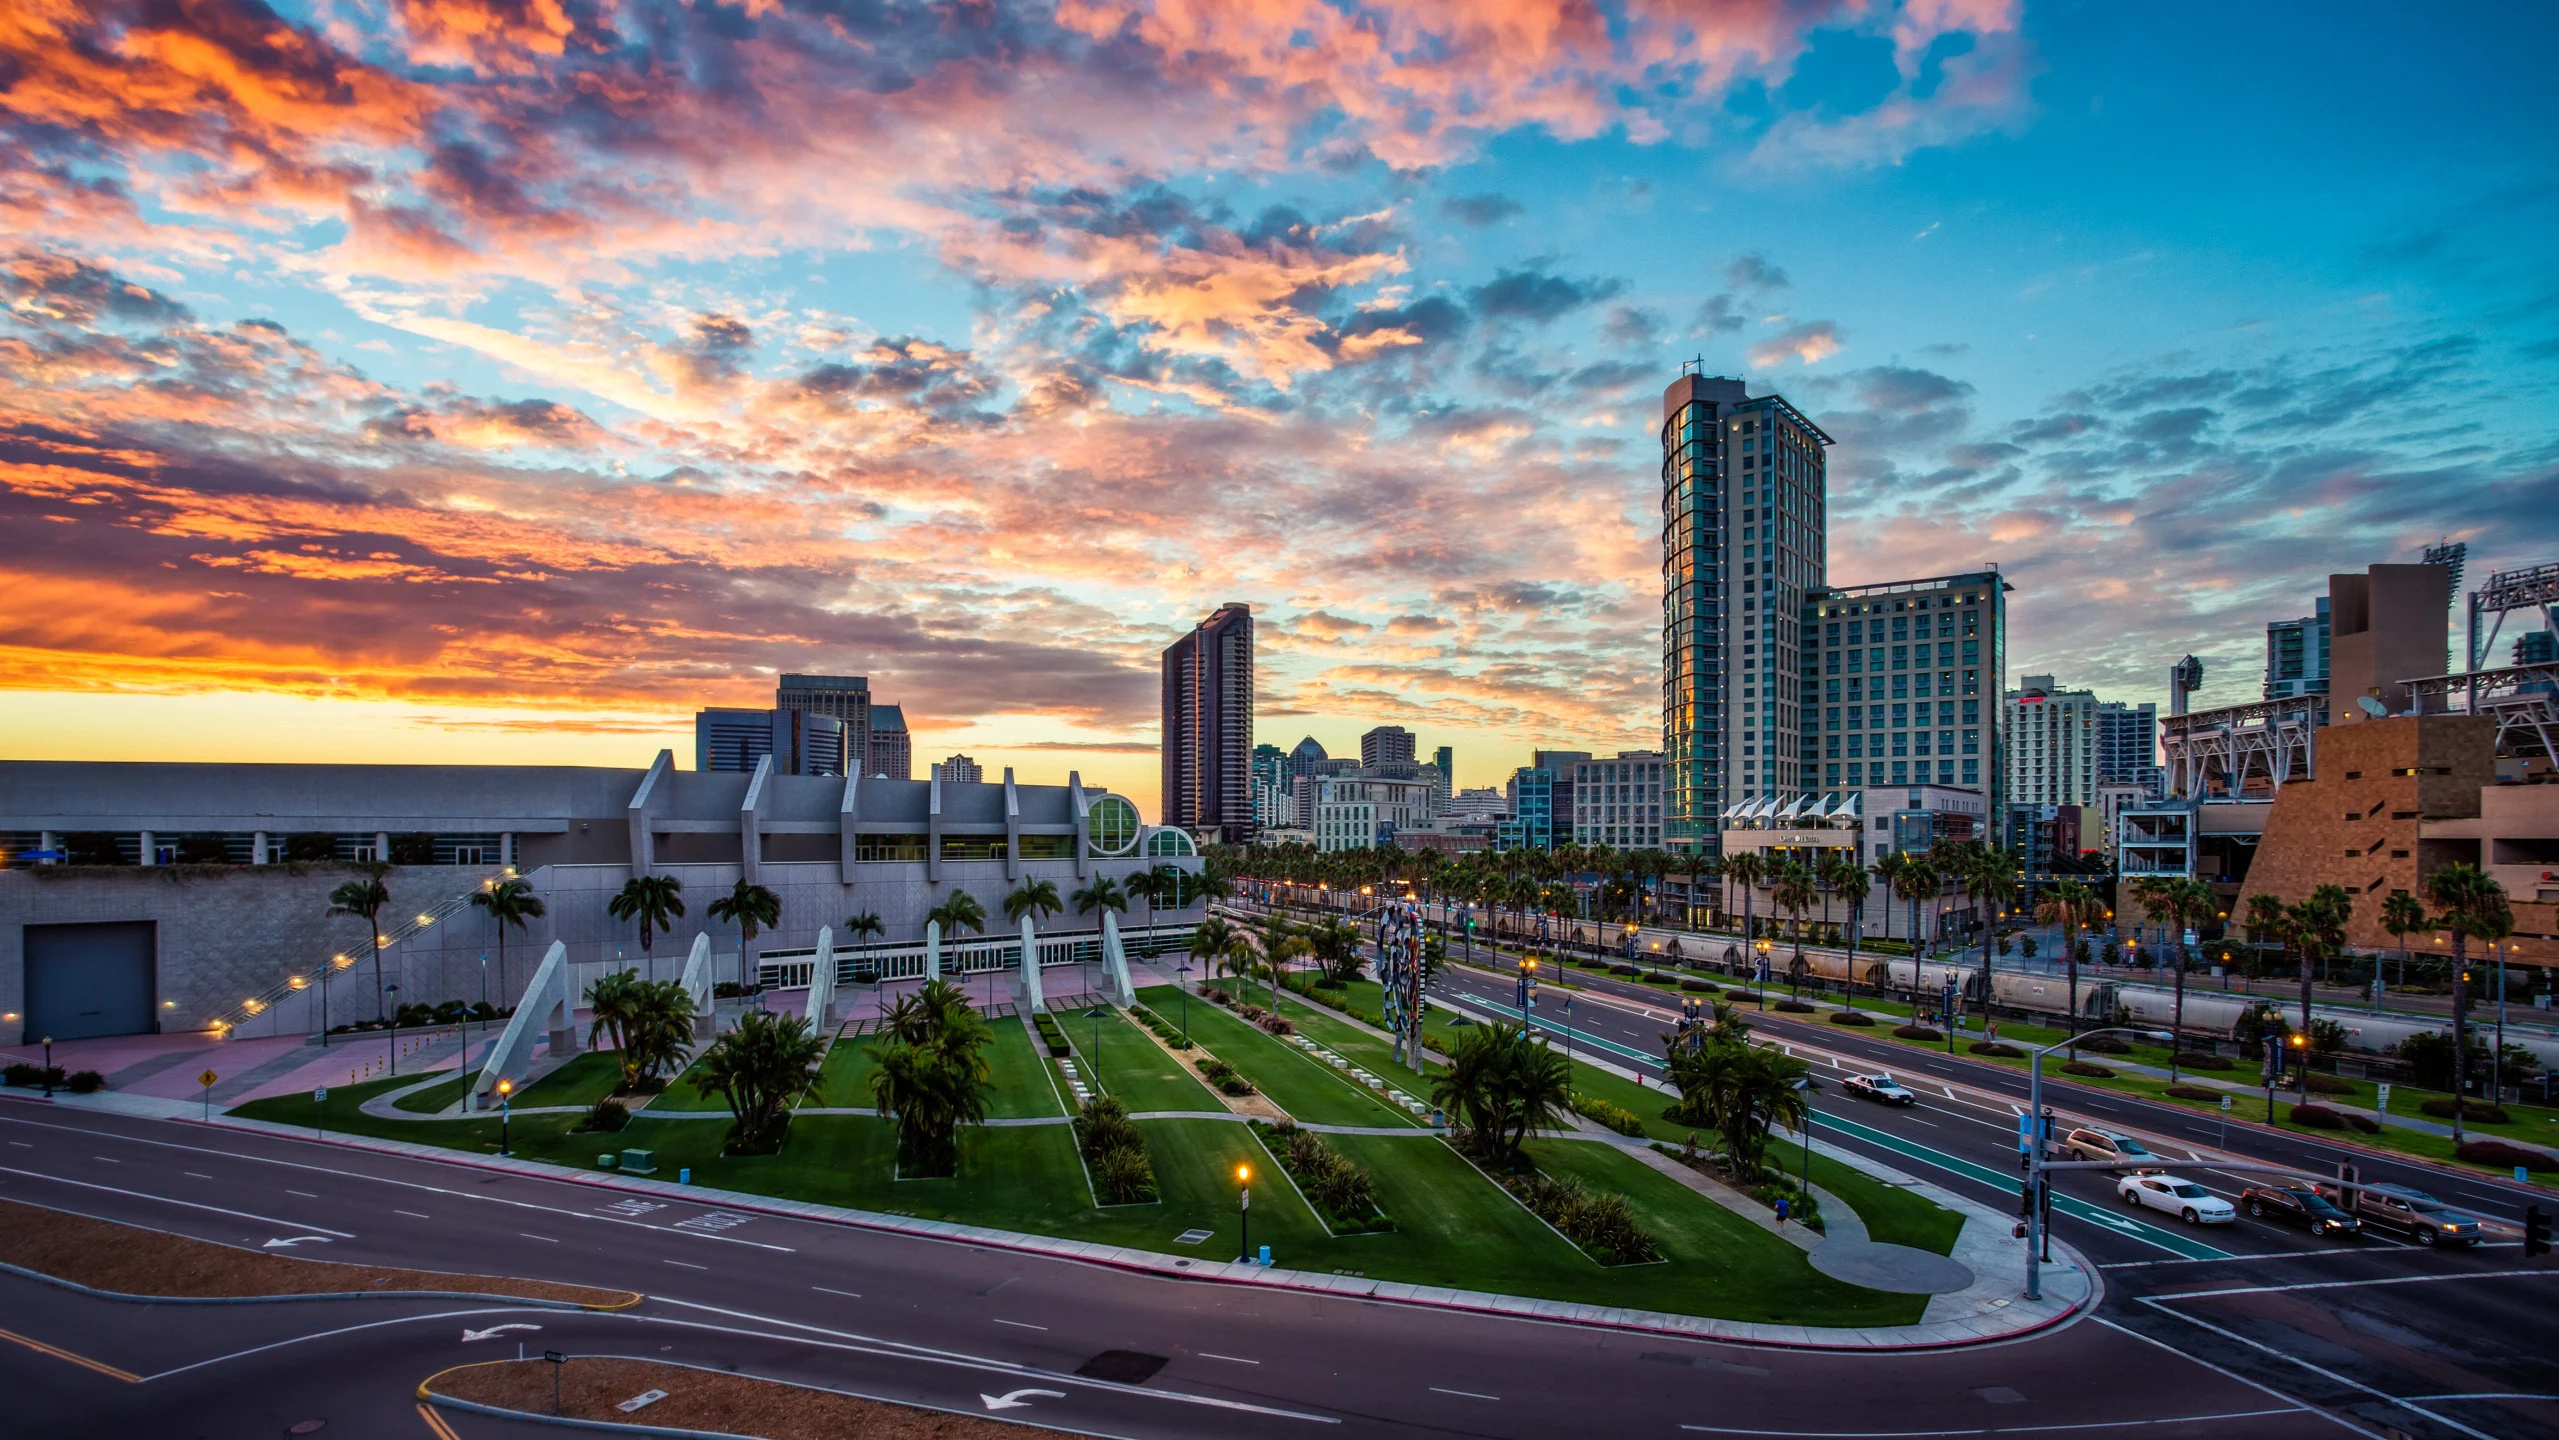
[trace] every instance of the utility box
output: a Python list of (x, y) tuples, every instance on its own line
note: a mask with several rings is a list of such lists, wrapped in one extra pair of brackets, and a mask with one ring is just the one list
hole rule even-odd
[(653, 1150), (629, 1148), (621, 1152), (618, 1168), (624, 1173), (641, 1174), (653, 1173), (655, 1167)]

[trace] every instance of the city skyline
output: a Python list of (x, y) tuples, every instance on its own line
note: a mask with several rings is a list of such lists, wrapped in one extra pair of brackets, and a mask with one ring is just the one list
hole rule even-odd
[[(2548, 226), (2553, 138), (2526, 98), (2553, 17), (2524, 13), (2495, 38), (2387, 16), (2214, 15), (2215, 47), (2165, 19), (1993, 4), (1745, 13), (1704, 34), (1640, 8), (1618, 26), (1514, 29), (1457, 13), (1363, 21), (1331, 7), (1226, 26), (1144, 10), (1002, 11), (1003, 45), (886, 17), (852, 50), (791, 11), (631, 38), (600, 12), (560, 33), (444, 12), (40, 6), (11, 40), (0, 118), (13, 251), (0, 259), (0, 495), (14, 524), (0, 752), (32, 758), (381, 759), (626, 765), (689, 741), (696, 709), (767, 704), (780, 671), (868, 674), (924, 746), (1157, 801), (1156, 658), (1168, 637), (1231, 597), (1260, 620), (1256, 740), (1316, 733), (1338, 754), (1375, 724), (1446, 738), (1478, 786), (1557, 744), (1609, 751), (1659, 746), (1658, 393), (1683, 358), (1787, 398), (1831, 437), (1829, 584), (1999, 567), (2019, 586), (2008, 664), (2139, 703), (2183, 653), (2205, 660), (2201, 707), (2256, 695), (2267, 626), (2299, 616), (2326, 576), (2467, 539), (2472, 580), (2559, 554), (2558, 365), (2541, 262), (2498, 238)], [(2378, 28), (2404, 57), (2386, 118), (2318, 76), (2354, 63)], [(2300, 63), (2265, 74), (2242, 57), (2278, 45)]]

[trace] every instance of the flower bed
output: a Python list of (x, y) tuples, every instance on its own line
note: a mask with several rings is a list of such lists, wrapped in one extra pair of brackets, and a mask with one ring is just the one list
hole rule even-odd
[(1253, 1127), (1265, 1146), (1335, 1235), (1376, 1233), (1394, 1229), (1391, 1219), (1375, 1204), (1373, 1182), (1365, 1171), (1317, 1135), (1286, 1121), (1274, 1126), (1254, 1121)]
[(1642, 1119), (1632, 1112), (1611, 1102), (1576, 1091), (1571, 1096), (1571, 1107), (1578, 1114), (1622, 1135), (1639, 1137), (1646, 1133)]
[(1152, 1203), (1158, 1198), (1151, 1158), (1142, 1130), (1129, 1119), (1124, 1105), (1115, 1097), (1103, 1094), (1088, 1102), (1073, 1122), (1080, 1152), (1091, 1176), (1097, 1199), (1103, 1206)]
[(2455, 1150), (2457, 1158), (2473, 1163), (2504, 1168), (2520, 1167), (2529, 1172), (2545, 1172), (2559, 1169), (2559, 1161), (2547, 1153), (2491, 1139), (2466, 1142)]
[(1192, 1049), (1194, 1043), (1182, 1035), (1178, 1028), (1163, 1019), (1142, 1005), (1131, 1005), (1127, 1013), (1137, 1018), (1170, 1049), (1180, 1051)]
[(1530, 1173), (1494, 1176), (1515, 1198), (1603, 1266), (1653, 1263), (1660, 1258), (1656, 1241), (1636, 1225), (1631, 1208), (1623, 1196), (1591, 1191), (1577, 1179)]

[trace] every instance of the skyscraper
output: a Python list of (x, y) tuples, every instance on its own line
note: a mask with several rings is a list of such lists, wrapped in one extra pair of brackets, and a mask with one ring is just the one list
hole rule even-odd
[(872, 703), (865, 676), (824, 675), (785, 673), (779, 677), (774, 702), (777, 711), (798, 711), (832, 717), (842, 722), (845, 760), (854, 762), (868, 759), (872, 726)]
[(1361, 738), (1361, 762), (1363, 766), (1374, 766), (1384, 762), (1413, 762), (1416, 758), (1416, 741), (1412, 733), (1399, 726), (1379, 726), (1363, 734)]
[(2008, 799), (2010, 804), (2092, 806), (2096, 800), (2098, 703), (2092, 691), (2062, 691), (2050, 675), (2021, 676), (2020, 688), (2006, 693)]
[(1453, 779), (1453, 746), (1442, 745), (1435, 749), (1433, 763), (1441, 775), (1441, 791), (1444, 796), (1456, 794)]
[(912, 767), (912, 737), (904, 721), (901, 705), (875, 704), (870, 707), (868, 757), (864, 775), (899, 780), (910, 780)]
[(1683, 373), (1664, 393), (1661, 472), (1664, 551), (1664, 751), (1669, 771), (1663, 794), (1663, 844), (1670, 849), (1715, 851), (1721, 811), (1733, 800), (1801, 793), (1820, 784), (1803, 750), (1804, 602), (1826, 577), (1826, 434), (1779, 396), (1750, 397), (1740, 379)]
[(931, 767), (931, 773), (947, 784), (967, 783), (972, 784), (983, 783), (983, 767), (971, 757), (964, 754), (954, 754), (942, 762), (938, 762)]
[[(1806, 599), (1804, 615), (1808, 661), (1803, 689), (1806, 790), (1819, 793), (1927, 785), (1981, 792), (1986, 823), (1995, 835), (2001, 827), (2004, 718), (1998, 700), (2004, 668), (2005, 598), (2010, 588), (1995, 570), (1813, 591)], [(1869, 796), (1862, 813), (1878, 817), (1920, 806), (1925, 802)]]
[(1166, 823), (1188, 829), (1201, 838), (1232, 844), (1249, 843), (1254, 829), (1250, 790), (1254, 687), (1252, 619), (1248, 604), (1229, 601), (1163, 652), (1162, 699), (1162, 810)]
[(2160, 798), (2162, 777), (2157, 758), (2157, 704), (2100, 701), (2096, 716), (2096, 765), (2098, 785), (2131, 785), (2140, 787), (2150, 798)]
[(2330, 660), (2330, 601), (2324, 595), (2317, 600), (2314, 615), (2267, 624), (2267, 656), (2262, 696), (2269, 700), (2327, 691)]

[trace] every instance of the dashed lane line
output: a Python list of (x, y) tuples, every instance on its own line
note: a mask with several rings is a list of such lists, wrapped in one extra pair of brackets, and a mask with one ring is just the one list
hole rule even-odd
[(264, 1224), (314, 1231), (334, 1238), (353, 1239), (355, 1235), (300, 1221), (289, 1221), (242, 1211), (142, 1192), (7, 1167), (0, 1167), (0, 1172), (42, 1181), (148, 1200), (161, 1203), (259, 1221)]

